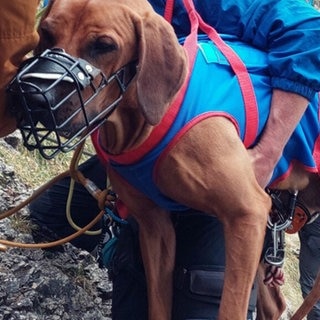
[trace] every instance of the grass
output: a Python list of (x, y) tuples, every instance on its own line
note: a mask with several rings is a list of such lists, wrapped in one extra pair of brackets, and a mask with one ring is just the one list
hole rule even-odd
[(30, 219), (24, 215), (19, 212), (10, 217), (10, 223), (13, 229), (20, 234), (31, 234), (33, 230), (37, 229), (37, 226), (30, 221)]
[[(33, 189), (37, 188), (50, 180), (59, 174), (69, 169), (70, 163), (74, 152), (64, 154), (60, 154), (52, 160), (46, 160), (40, 155), (38, 151), (29, 151), (21, 145), (19, 145), (16, 151), (3, 145), (0, 145), (0, 158), (7, 164), (12, 166), (16, 175), (24, 184)], [(85, 151), (90, 154), (94, 153), (91, 143), (87, 141)], [(88, 155), (84, 155), (81, 161), (82, 162), (88, 158)]]

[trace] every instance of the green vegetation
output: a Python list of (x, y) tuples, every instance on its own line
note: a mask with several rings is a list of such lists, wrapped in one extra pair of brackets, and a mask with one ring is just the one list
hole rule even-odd
[[(65, 154), (60, 154), (55, 158), (49, 161), (42, 158), (38, 151), (29, 151), (21, 145), (18, 146), (18, 150), (12, 149), (0, 144), (0, 158), (3, 162), (12, 166), (17, 177), (25, 184), (31, 188), (35, 189), (52, 179), (52, 178), (69, 169), (70, 163), (74, 152), (70, 152)], [(81, 162), (88, 158), (88, 154), (94, 154), (93, 148), (89, 140), (86, 144), (85, 153), (82, 158)]]

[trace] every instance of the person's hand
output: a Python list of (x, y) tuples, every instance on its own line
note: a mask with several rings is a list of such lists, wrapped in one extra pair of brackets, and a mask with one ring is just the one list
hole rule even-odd
[(308, 100), (301, 96), (294, 93), (282, 91), (274, 88), (273, 92), (269, 117), (263, 132), (259, 141), (252, 149), (248, 150), (252, 165), (259, 185), (263, 188), (267, 186), (272, 176), (274, 168), (281, 157), (283, 150), (291, 135), (305, 111), (308, 105)]
[(252, 166), (253, 166), (254, 172), (257, 180), (259, 184), (262, 188), (265, 188), (268, 184), (272, 176), (274, 168), (278, 160), (279, 159), (275, 159), (269, 155), (265, 155), (261, 149), (259, 144), (257, 144), (253, 149), (249, 149), (248, 151)]
[(266, 265), (265, 276), (264, 281), (263, 279), (264, 284), (271, 287), (282, 286), (285, 282), (285, 278), (283, 268), (281, 267), (276, 266), (272, 265)]

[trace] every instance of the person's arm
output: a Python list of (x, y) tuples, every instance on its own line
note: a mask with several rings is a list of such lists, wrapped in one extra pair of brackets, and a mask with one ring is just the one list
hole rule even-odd
[(0, 75), (0, 138), (10, 133), (16, 129), (16, 124), (15, 119), (8, 114), (5, 109), (5, 93), (6, 87), (11, 79), (15, 74), (19, 66), (24, 59), (26, 54), (33, 50), (37, 43), (38, 39), (38, 35), (35, 28), (36, 11), (40, 0), (6, 0), (1, 2), (0, 19)]
[(251, 158), (257, 180), (262, 187), (266, 187), (271, 178), (274, 168), (276, 165), (282, 154), (284, 147), (289, 139), (297, 124), (306, 110), (308, 103), (307, 99), (297, 94), (275, 89), (272, 96), (272, 100), (269, 118), (260, 140), (254, 148), (248, 150), (249, 154)]

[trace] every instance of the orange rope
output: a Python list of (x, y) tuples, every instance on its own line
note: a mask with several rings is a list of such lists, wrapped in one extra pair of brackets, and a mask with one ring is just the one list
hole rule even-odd
[(7, 246), (10, 247), (26, 248), (35, 249), (41, 249), (48, 248), (64, 244), (65, 243), (69, 242), (82, 234), (96, 224), (102, 217), (105, 212), (102, 210), (92, 221), (80, 230), (64, 238), (54, 241), (46, 243), (21, 243), (13, 241), (4, 240), (0, 239), (0, 251), (5, 251)]
[(101, 190), (90, 180), (84, 177), (84, 176), (78, 169), (78, 163), (85, 141), (85, 139), (75, 150), (71, 161), (69, 170), (65, 171), (36, 190), (31, 196), (16, 207), (0, 214), (0, 220), (9, 217), (23, 208), (49, 188), (54, 184), (63, 178), (70, 176), (77, 182), (81, 183), (98, 202), (99, 207), (101, 211), (90, 223), (76, 232), (64, 238), (54, 241), (46, 243), (22, 243), (0, 239), (0, 251), (5, 251), (9, 247), (30, 248), (34, 249), (54, 247), (55, 246), (61, 245), (72, 240), (81, 235), (95, 225), (102, 217), (105, 212), (104, 209), (108, 201), (114, 200), (112, 196), (107, 196), (108, 190)]

